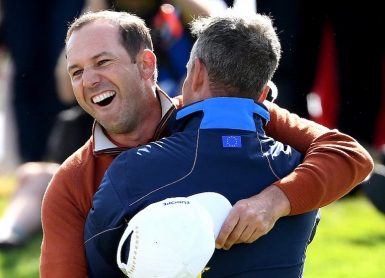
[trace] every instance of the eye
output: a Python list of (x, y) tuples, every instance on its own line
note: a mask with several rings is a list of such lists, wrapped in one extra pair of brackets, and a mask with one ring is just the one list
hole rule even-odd
[(74, 78), (82, 74), (83, 70), (79, 70), (81, 69), (77, 70), (76, 69), (73, 73), (72, 71), (71, 77)]
[(105, 59), (98, 61), (97, 64), (99, 66), (101, 66), (109, 62), (111, 60)]

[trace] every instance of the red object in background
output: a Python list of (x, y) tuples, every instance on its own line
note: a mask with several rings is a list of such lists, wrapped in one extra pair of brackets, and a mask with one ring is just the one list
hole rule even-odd
[(183, 34), (184, 29), (179, 17), (176, 11), (174, 6), (170, 4), (162, 4), (159, 11), (156, 15), (154, 19), (154, 28), (161, 30), (161, 35), (168, 40), (172, 40), (179, 39)]
[[(330, 128), (337, 128), (340, 101), (336, 57), (337, 56), (333, 30), (331, 26), (328, 22), (324, 28), (319, 57), (318, 65), (315, 78), (314, 86), (312, 92), (308, 97), (308, 107), (312, 107), (316, 109), (308, 108), (310, 117), (314, 121)], [(319, 103), (313, 103), (315, 102), (321, 102)]]
[(385, 144), (385, 55), (383, 59), (382, 72), (382, 77), (383, 75), (382, 82), (382, 89), (381, 87), (382, 92), (382, 96), (380, 108), (379, 113), (377, 117), (377, 121), (376, 126), (374, 137), (374, 146), (377, 150), (381, 150), (384, 148)]

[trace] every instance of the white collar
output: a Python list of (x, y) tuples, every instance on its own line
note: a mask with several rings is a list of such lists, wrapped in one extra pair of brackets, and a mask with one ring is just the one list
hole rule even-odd
[[(93, 128), (93, 151), (94, 153), (98, 153), (106, 151), (113, 151), (115, 150), (122, 149), (115, 144), (108, 138), (104, 132), (102, 127), (99, 123), (95, 121)], [(161, 109), (162, 112), (161, 117), (162, 118), (165, 116), (168, 111), (174, 107), (174, 105), (170, 97), (162, 90), (158, 87), (157, 86), (156, 90), (158, 97), (160, 101)]]

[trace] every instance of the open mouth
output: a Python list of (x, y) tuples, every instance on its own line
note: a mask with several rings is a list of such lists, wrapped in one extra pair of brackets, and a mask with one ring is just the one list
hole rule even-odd
[(113, 91), (110, 91), (103, 93), (92, 98), (92, 102), (100, 106), (105, 106), (111, 103), (116, 94), (117, 93)]

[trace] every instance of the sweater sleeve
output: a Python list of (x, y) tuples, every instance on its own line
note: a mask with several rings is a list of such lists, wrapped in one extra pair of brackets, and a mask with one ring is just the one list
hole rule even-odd
[(325, 206), (347, 194), (357, 185), (366, 178), (373, 169), (373, 160), (368, 152), (353, 138), (335, 129), (331, 130), (314, 122), (301, 118), (274, 104), (269, 102), (263, 103), (268, 107), (270, 114), (270, 121), (266, 127), (266, 133), (275, 139), (291, 146), (304, 154), (304, 160), (295, 170), (285, 177), (273, 184), (277, 186), (285, 193), (289, 200), (291, 207), (290, 215), (294, 215), (304, 213)]
[(43, 200), (42, 210), (43, 239), (41, 252), (40, 271), (40, 277), (58, 278), (77, 277), (82, 278), (87, 277), (87, 273), (85, 257), (85, 253), (83, 245), (83, 233), (85, 216), (76, 203), (77, 198), (71, 188), (75, 184), (69, 184), (72, 180), (76, 185), (76, 174), (77, 172), (75, 168), (66, 169), (61, 166), (48, 187)]

